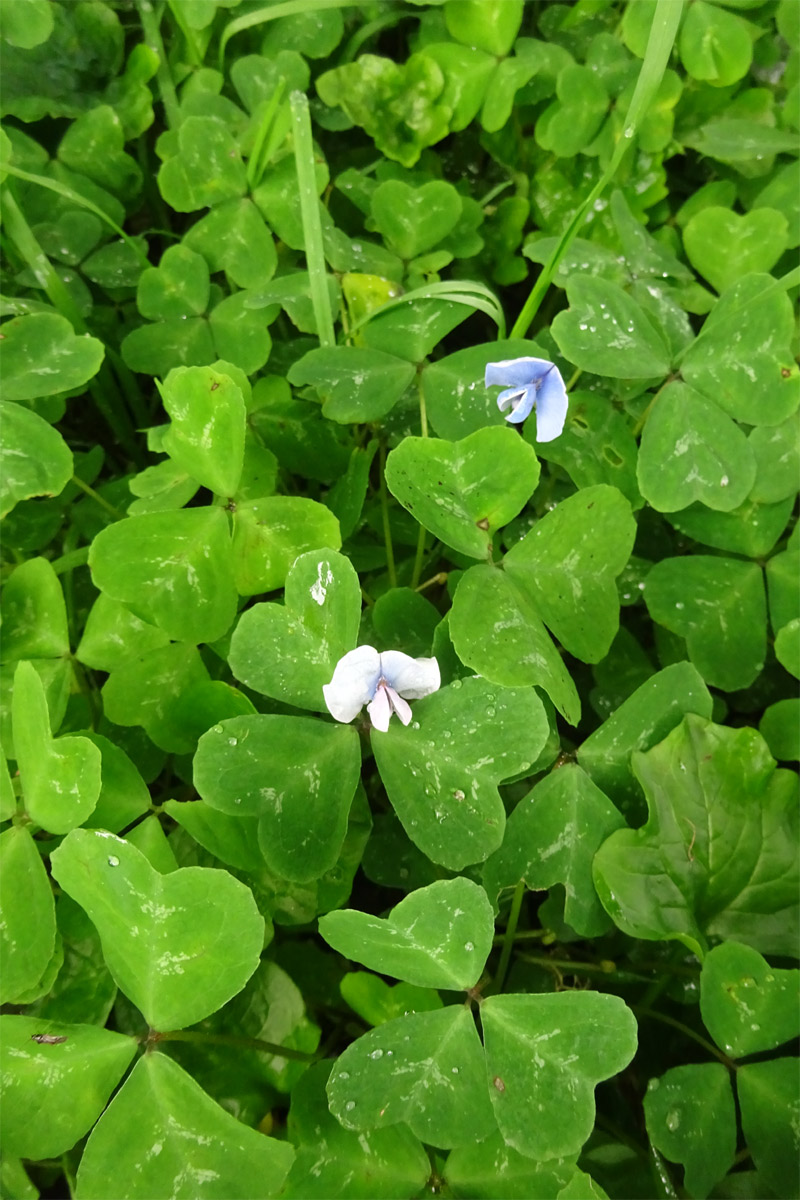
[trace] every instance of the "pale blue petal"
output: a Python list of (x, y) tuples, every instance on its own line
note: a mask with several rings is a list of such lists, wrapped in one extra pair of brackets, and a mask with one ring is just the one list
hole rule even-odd
[(497, 399), (497, 404), (499, 411), (504, 412), (510, 408), (515, 408), (522, 400), (529, 389), (515, 387), (511, 387), (500, 393)]
[(415, 659), (401, 652), (387, 651), (380, 655), (382, 676), (391, 687), (404, 699), (417, 699), (427, 696), (440, 688), (441, 681), (438, 663), (435, 658), (421, 658)]
[(392, 712), (392, 707), (386, 690), (383, 686), (379, 686), (373, 699), (367, 709), (373, 727), (381, 732), (387, 733)]
[(532, 357), (520, 357), (520, 358), (487, 364), (485, 371), (485, 386), (508, 386), (524, 387), (533, 383), (549, 370), (553, 364), (548, 360)]
[(525, 420), (532, 410), (536, 399), (536, 391), (535, 387), (528, 387), (522, 392), (519, 400), (515, 405), (511, 412), (506, 416), (506, 420), (510, 423), (519, 424)]
[(343, 656), (337, 664), (330, 683), (323, 686), (323, 694), (328, 710), (336, 720), (345, 723), (352, 721), (364, 705), (372, 700), (381, 676), (380, 655), (372, 646), (361, 646)]
[(542, 383), (536, 398), (536, 440), (542, 443), (552, 441), (560, 435), (563, 429), (568, 409), (568, 398), (563, 379), (557, 368), (553, 367)]

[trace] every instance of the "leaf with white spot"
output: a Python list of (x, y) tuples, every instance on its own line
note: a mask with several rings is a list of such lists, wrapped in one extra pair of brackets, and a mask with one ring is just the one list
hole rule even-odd
[(279, 1193), (294, 1158), (293, 1148), (286, 1142), (271, 1138), (245, 1125), (219, 1106), (176, 1062), (159, 1052), (143, 1056), (92, 1132), (79, 1165), (76, 1195), (79, 1200), (106, 1200), (112, 1194), (120, 1200), (147, 1200), (168, 1196), (186, 1200), (270, 1200)]
[(302, 717), (257, 714), (232, 718), (215, 725), (200, 739), (194, 761), (194, 782), (201, 797), (213, 808), (233, 816), (258, 817), (258, 840), (267, 866), (280, 877), (301, 883), (318, 878), (335, 864), (346, 836), (348, 816), (359, 779), (361, 758), (358, 734), (354, 728)]
[(412, 1013), (383, 1024), (353, 1042), (338, 1059), (332, 1071), (327, 1090), (331, 1113), (350, 1130), (381, 1129), (404, 1122), (422, 1142), (445, 1148), (468, 1145), (487, 1136), (496, 1127), (486, 1085), (486, 1071), (482, 1048), (471, 1012), (461, 1005), (430, 1012)]
[(361, 963), (376, 972), (387, 974), (424, 988), (468, 989), (477, 983), (491, 948), (494, 925), (493, 912), (485, 891), (471, 880), (461, 878), (441, 880), (410, 894), (395, 907), (386, 919), (351, 909), (332, 912), (320, 918), (319, 932), (332, 947), (345, 957)]
[(0, 1111), (0, 1134), (5, 1154), (33, 1159), (57, 1158), (71, 1148), (94, 1124), (137, 1050), (137, 1040), (93, 1025), (70, 1024), (22, 1015), (5, 1015), (0, 1018), (0, 1069), (4, 1101)]
[(71, 478), (73, 471), (73, 456), (61, 434), (36, 413), (18, 404), (5, 401), (0, 401), (0, 511), (0, 517), (6, 516), (19, 501), (34, 497), (59, 495)]
[(617, 285), (607, 280), (576, 274), (567, 284), (569, 309), (558, 314), (552, 322), (552, 334), (563, 355), (576, 366), (595, 374), (630, 379), (662, 378), (669, 372), (670, 353), (662, 335), (649, 316), (630, 295)]
[(105, 351), (102, 341), (88, 335), (76, 335), (69, 320), (54, 312), (40, 312), (14, 318), (4, 323), (0, 332), (0, 371), (2, 375), (4, 400), (22, 402), (78, 389), (98, 373)]
[(52, 873), (62, 888), (85, 909), (99, 933), (107, 965), (119, 987), (140, 1010), (150, 1026), (162, 1032), (194, 1024), (222, 1006), (242, 989), (258, 965), (264, 937), (264, 923), (249, 889), (223, 870), (189, 867), (161, 876), (134, 845), (104, 831), (74, 830), (51, 857)]
[(225, 497), (231, 497), (237, 490), (243, 467), (246, 417), (244, 397), (236, 381), (222, 371), (209, 366), (192, 366), (173, 368), (159, 388), (165, 409), (172, 421), (164, 435), (163, 449), (185, 473), (216, 494)]
[(707, 1197), (713, 1186), (725, 1176), (733, 1164), (736, 1152), (736, 1115), (729, 1071), (720, 1063), (705, 1062), (672, 1068), (659, 1078), (651, 1079), (643, 1103), (646, 1126), (651, 1143), (670, 1161), (681, 1163), (685, 1167), (684, 1182), (688, 1194), (699, 1199)]
[(17, 1002), (39, 982), (53, 957), (56, 935), (55, 907), (52, 890), (45, 867), (28, 827), (13, 825), (0, 834), (0, 1004)]
[(507, 1144), (535, 1159), (575, 1156), (592, 1131), (595, 1117), (594, 1090), (596, 1084), (620, 1072), (630, 1062), (637, 1048), (637, 1027), (633, 1014), (619, 997), (608, 994), (575, 991), (546, 995), (499, 995), (486, 998), (481, 1008), (488, 1074), (493, 1083), (489, 1089), (497, 1123)]
[(356, 646), (361, 612), (361, 592), (358, 576), (349, 559), (332, 551), (310, 551), (295, 560), (286, 579), (284, 605), (269, 601), (254, 605), (242, 614), (231, 640), (229, 663), (236, 678), (260, 693), (299, 707), (321, 712), (327, 711), (322, 689), (331, 680), (337, 661)]
[(216, 506), (134, 516), (108, 526), (96, 536), (89, 550), (89, 563), (95, 585), (113, 599), (128, 605), (140, 618), (163, 629), (173, 640), (194, 643), (214, 641), (226, 634), (235, 617), (237, 596), (233, 580), (232, 544), (225, 512)]

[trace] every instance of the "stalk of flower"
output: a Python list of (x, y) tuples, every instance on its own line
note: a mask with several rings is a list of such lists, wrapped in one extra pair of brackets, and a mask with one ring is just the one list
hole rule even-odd
[(399, 651), (387, 651), (380, 653), (372, 647), (364, 645), (349, 652), (337, 662), (331, 682), (323, 686), (324, 699), (330, 713), (338, 721), (349, 724), (365, 705), (373, 727), (382, 732), (387, 732), (392, 714), (396, 714), (404, 725), (408, 725), (412, 715), (408, 701), (425, 697), (438, 690), (441, 684), (440, 670), (436, 658), (413, 658)]
[(522, 357), (487, 364), (485, 372), (485, 385), (505, 387), (496, 400), (501, 413), (510, 409), (505, 418), (509, 423), (520, 424), (536, 409), (536, 441), (543, 442), (554, 440), (562, 433), (568, 407), (568, 398), (564, 381), (557, 367), (548, 360), (532, 357)]

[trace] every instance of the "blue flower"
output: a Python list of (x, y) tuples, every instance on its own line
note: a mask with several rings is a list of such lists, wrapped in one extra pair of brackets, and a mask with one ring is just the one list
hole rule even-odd
[(343, 656), (337, 664), (331, 682), (323, 687), (324, 699), (330, 713), (338, 721), (345, 723), (352, 721), (366, 703), (372, 726), (383, 732), (387, 731), (392, 713), (396, 714), (405, 726), (411, 721), (411, 709), (406, 700), (421, 698), (435, 692), (440, 686), (440, 672), (436, 658), (413, 658), (401, 652), (389, 651), (379, 654), (372, 646), (361, 646)]
[(568, 398), (562, 377), (557, 367), (550, 361), (533, 357), (516, 358), (486, 365), (485, 383), (487, 387), (500, 385), (505, 388), (498, 397), (497, 403), (501, 413), (511, 408), (505, 420), (516, 424), (520, 423), (536, 408), (536, 441), (547, 442), (558, 437), (562, 432), (568, 408)]

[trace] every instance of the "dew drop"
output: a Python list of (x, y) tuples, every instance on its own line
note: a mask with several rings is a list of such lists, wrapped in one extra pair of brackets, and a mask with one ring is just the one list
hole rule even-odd
[(451, 1073), (455, 1075), (459, 1074), (459, 1068), (455, 1066), (451, 1068)]
[(419, 721), (416, 721), (412, 722), (411, 727), (414, 730), (419, 730), (420, 726)]
[(115, 867), (119, 865), (119, 858), (113, 855), (108, 857), (108, 866)]
[(356, 1102), (353, 1100), (348, 1100), (344, 1106), (345, 1111), (348, 1112), (352, 1111), (356, 1107)]
[(679, 1127), (681, 1122), (680, 1113), (676, 1110), (672, 1110), (667, 1114), (666, 1121), (666, 1127), (672, 1132), (676, 1131)]
[(495, 707), (489, 706), (486, 711), (486, 715), (490, 720), (496, 716), (496, 712)]
[(217, 724), (217, 725), (213, 726), (213, 732), (218, 734), (223, 732), (223, 728), (221, 725)]
[(760, 1025), (756, 1023), (752, 1023), (750, 1026), (751, 1030), (755, 1032), (760, 1031)]
[(454, 800), (455, 799), (462, 802), (465, 798), (465, 794), (461, 789), (456, 789), (453, 793)]
[(451, 682), (450, 687), (454, 689), (460, 689), (462, 685), (462, 679), (455, 679)]
[(238, 743), (238, 739), (235, 737), (232, 737), (228, 738), (228, 744), (231, 746), (236, 746)]
[(468, 952), (474, 951), (474, 945), (471, 941), (467, 941), (464, 945), (464, 949)]
[(340, 1072), (338, 1078), (342, 1080), (348, 1080), (350, 1077), (348, 1072), (344, 1071)]

